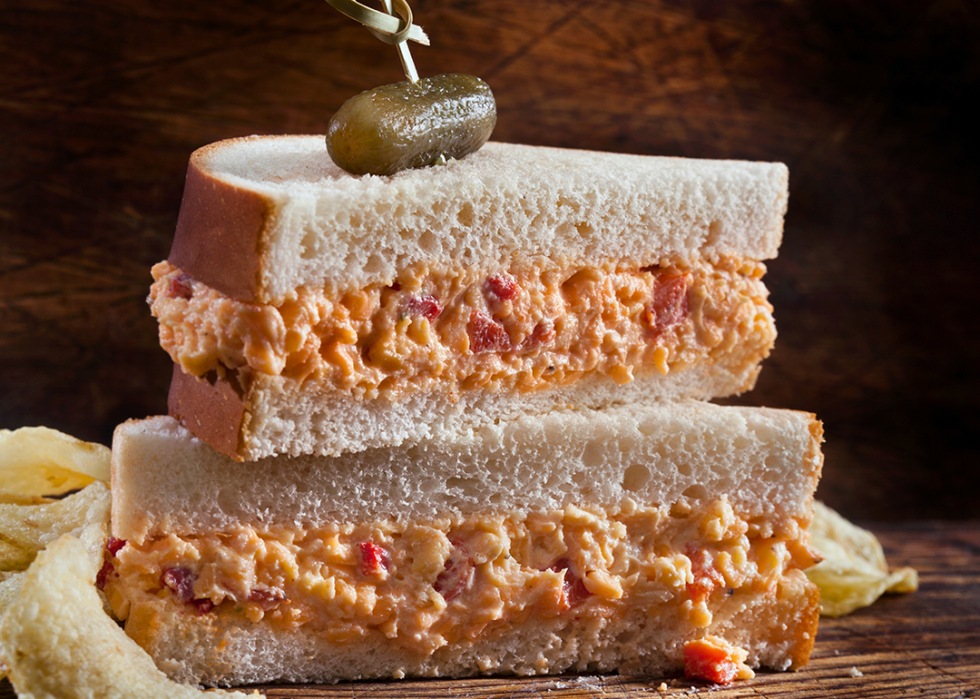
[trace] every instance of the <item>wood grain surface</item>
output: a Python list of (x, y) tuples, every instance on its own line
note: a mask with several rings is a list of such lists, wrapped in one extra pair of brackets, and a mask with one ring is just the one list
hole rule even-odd
[[(524, 697), (531, 699), (631, 699), (662, 696), (700, 696), (715, 699), (795, 697), (800, 698), (885, 698), (909, 696), (949, 699), (980, 697), (980, 521), (953, 523), (923, 522), (911, 524), (875, 525), (874, 530), (883, 543), (890, 565), (915, 567), (920, 573), (920, 590), (914, 594), (898, 596), (887, 595), (873, 606), (841, 619), (822, 619), (810, 665), (797, 673), (760, 673), (756, 678), (724, 688), (674, 677), (650, 679), (613, 676), (567, 676), (552, 678), (489, 678), (458, 680), (347, 683), (326, 687), (302, 686), (264, 686), (263, 690), (269, 698), (392, 699), (462, 697), (477, 699)], [(0, 683), (0, 699), (14, 696), (8, 682)], [(661, 694), (656, 688), (664, 681), (669, 690)]]
[[(977, 4), (956, 0), (860, 2), (856, 0), (697, 0), (522, 2), (515, 0), (416, 0), (412, 5), (433, 46), (413, 48), (421, 75), (455, 71), (479, 74), (493, 86), (499, 109), (497, 140), (650, 154), (779, 160), (790, 165), (791, 195), (784, 244), (768, 275), (780, 336), (756, 389), (741, 401), (813, 411), (825, 421), (827, 462), (821, 496), (849, 516), (892, 520), (975, 516), (980, 487), (977, 307), (980, 197), (975, 102), (980, 82), (980, 11)], [(105, 444), (118, 421), (164, 412), (171, 361), (157, 345), (155, 325), (145, 304), (151, 265), (166, 257), (177, 216), (186, 161), (192, 150), (213, 140), (254, 133), (320, 133), (342, 101), (364, 89), (402, 79), (395, 52), (318, 0), (113, 1), (5, 0), (0, 6), (0, 363), (0, 428), (42, 423)]]

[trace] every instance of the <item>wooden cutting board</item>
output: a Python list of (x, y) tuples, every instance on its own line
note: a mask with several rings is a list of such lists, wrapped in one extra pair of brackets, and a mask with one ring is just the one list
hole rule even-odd
[[(886, 596), (873, 606), (842, 619), (823, 619), (810, 665), (797, 673), (760, 673), (756, 678), (727, 688), (675, 678), (635, 678), (615, 676), (563, 676), (559, 677), (350, 683), (328, 686), (262, 686), (268, 698), (405, 699), (455, 697), (478, 699), (525, 697), (536, 699), (629, 699), (665, 696), (709, 696), (714, 699), (785, 697), (934, 697), (940, 699), (980, 697), (980, 521), (968, 522), (935, 522), (879, 525), (872, 528), (883, 542), (890, 565), (915, 567), (920, 573), (920, 591), (907, 596)], [(0, 699), (16, 696), (6, 680), (0, 686)], [(664, 682), (666, 691), (657, 689)]]

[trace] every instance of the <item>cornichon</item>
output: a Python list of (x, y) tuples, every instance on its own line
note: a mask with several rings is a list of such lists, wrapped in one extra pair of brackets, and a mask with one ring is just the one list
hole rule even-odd
[(461, 158), (479, 149), (488, 139), (496, 123), (496, 106), (490, 87), (480, 78), (463, 74), (446, 74), (422, 79), (415, 83), (404, 82), (381, 86), (364, 92), (346, 101), (330, 121), (326, 138), (328, 153), (338, 166), (353, 174), (390, 175), (405, 169), (425, 167), (439, 162), (441, 158)]

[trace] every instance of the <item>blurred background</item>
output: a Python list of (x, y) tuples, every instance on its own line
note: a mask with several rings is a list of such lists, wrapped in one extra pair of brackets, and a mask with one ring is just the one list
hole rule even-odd
[[(413, 0), (415, 18), (433, 40), (430, 48), (411, 45), (420, 75), (465, 71), (485, 78), (496, 94), (499, 116), (495, 140), (647, 154), (783, 161), (790, 167), (790, 202), (782, 250), (767, 274), (780, 335), (755, 391), (735, 401), (813, 411), (824, 420), (827, 439), (821, 498), (851, 517), (876, 520), (977, 517), (980, 494), (980, 399), (978, 395), (980, 204), (976, 99), (980, 81), (980, 10), (968, 0), (923, 2), (837, 0), (561, 2)], [(343, 100), (365, 89), (404, 79), (395, 51), (320, 0), (68, 2), (64, 0), (3, 0), (0, 11), (0, 428), (42, 424), (108, 445), (116, 422), (164, 412), (172, 362), (157, 344), (156, 327), (145, 303), (151, 265), (167, 256), (179, 207), (187, 158), (193, 149), (215, 140), (254, 133), (320, 133)]]

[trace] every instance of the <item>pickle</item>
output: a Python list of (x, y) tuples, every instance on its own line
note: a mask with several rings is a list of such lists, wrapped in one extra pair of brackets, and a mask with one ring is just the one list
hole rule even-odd
[(479, 78), (463, 74), (445, 74), (422, 79), (415, 83), (403, 82), (378, 87), (355, 96), (346, 101), (330, 121), (326, 138), (328, 153), (338, 166), (353, 174), (390, 175), (405, 169), (426, 167), (451, 158), (459, 159), (479, 149), (488, 139), (496, 123), (495, 101), (489, 86)]

